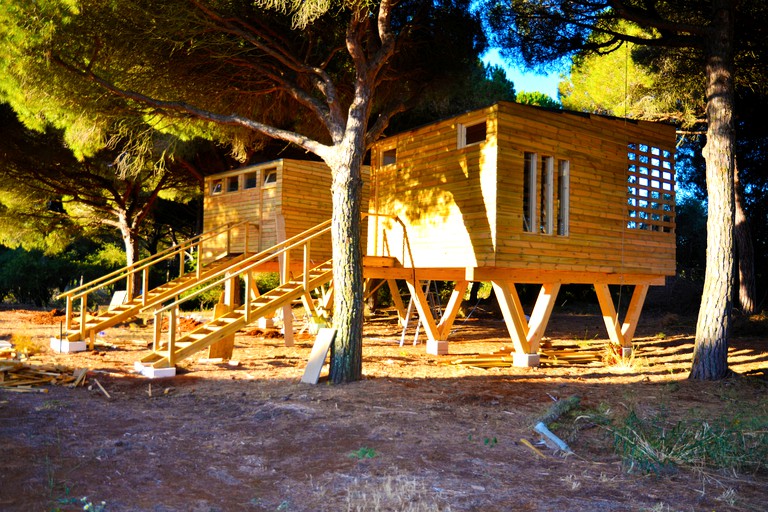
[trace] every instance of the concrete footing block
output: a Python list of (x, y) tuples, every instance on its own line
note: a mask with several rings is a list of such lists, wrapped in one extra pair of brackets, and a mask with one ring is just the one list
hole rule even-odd
[(633, 350), (632, 347), (621, 347), (621, 352), (622, 358), (627, 359), (629, 359), (632, 355)]
[(448, 341), (442, 340), (435, 341), (427, 340), (426, 346), (426, 350), (427, 354), (436, 355), (448, 355), (449, 352), (448, 347)]
[(515, 352), (513, 355), (513, 367), (538, 367), (540, 364), (540, 356), (538, 353), (528, 354), (519, 353)]
[(149, 366), (144, 366), (141, 362), (134, 362), (134, 367), (135, 371), (145, 377), (152, 379), (157, 378), (161, 378), (174, 377), (176, 374), (176, 367), (166, 368), (156, 368)]
[(68, 353), (85, 351), (87, 348), (87, 341), (69, 341), (65, 339), (61, 339), (54, 337), (50, 337), (50, 348), (54, 351), (60, 353)]

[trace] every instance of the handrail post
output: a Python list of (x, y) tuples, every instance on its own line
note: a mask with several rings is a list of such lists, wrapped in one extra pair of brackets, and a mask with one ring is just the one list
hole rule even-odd
[(200, 242), (196, 244), (197, 251), (196, 274), (196, 278), (200, 280), (202, 269), (202, 245), (203, 243), (201, 239)]
[(126, 281), (126, 300), (131, 301), (134, 296), (134, 284), (133, 280), (134, 272), (132, 267), (129, 267), (127, 272)]
[(249, 231), (250, 223), (245, 223), (244, 226), (245, 230), (244, 243), (243, 253), (246, 258), (248, 256), (249, 238)]
[(179, 258), (179, 278), (183, 277), (185, 273), (185, 257), (184, 248), (185, 242), (182, 242), (179, 247), (179, 252), (178, 250)]
[(169, 366), (171, 367), (175, 366), (175, 355), (174, 351), (175, 347), (176, 327), (177, 321), (176, 315), (177, 315), (178, 308), (172, 308), (169, 310), (170, 314), (168, 329), (169, 333), (168, 344), (168, 356)]
[(309, 292), (308, 288), (309, 274), (310, 250), (310, 242), (308, 239), (304, 245), (303, 276), (303, 288), (305, 293)]
[(154, 315), (154, 326), (153, 347), (153, 351), (156, 352), (159, 350), (160, 346), (162, 327), (163, 315), (162, 311), (155, 310)]
[(146, 306), (147, 302), (148, 289), (149, 285), (149, 267), (145, 267), (142, 271), (142, 306)]
[(252, 275), (252, 271), (248, 270), (245, 274), (244, 280), (245, 288), (245, 318), (246, 324), (250, 324), (251, 318), (251, 297)]
[(74, 316), (73, 305), (72, 294), (66, 296), (66, 327), (68, 331), (72, 329), (73, 317)]
[(81, 315), (80, 320), (80, 338), (85, 339), (86, 324), (87, 304), (87, 294), (84, 294), (81, 298), (81, 304), (80, 311)]

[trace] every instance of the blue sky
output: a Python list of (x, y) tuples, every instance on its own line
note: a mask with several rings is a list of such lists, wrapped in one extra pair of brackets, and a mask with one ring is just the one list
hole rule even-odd
[(523, 91), (532, 92), (538, 91), (546, 94), (556, 100), (558, 99), (557, 86), (560, 80), (560, 76), (557, 72), (546, 75), (530, 72), (511, 66), (500, 57), (498, 50), (493, 49), (487, 52), (483, 57), (483, 61), (487, 64), (491, 64), (500, 66), (506, 70), (507, 77), (514, 82), (515, 90), (517, 92)]

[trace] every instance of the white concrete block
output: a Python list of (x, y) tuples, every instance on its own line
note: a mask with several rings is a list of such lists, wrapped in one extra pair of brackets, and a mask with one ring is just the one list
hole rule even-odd
[(538, 353), (530, 354), (523, 354), (515, 352), (513, 354), (513, 366), (518, 367), (538, 367), (540, 364), (540, 356)]
[(50, 337), (50, 346), (53, 351), (60, 353), (68, 353), (85, 351), (87, 348), (87, 341), (78, 341), (72, 342), (65, 339), (64, 340), (54, 337)]
[(448, 341), (444, 340), (433, 341), (431, 340), (427, 340), (426, 349), (427, 354), (436, 355), (448, 355), (449, 351), (448, 345)]
[(622, 358), (625, 359), (629, 359), (632, 355), (633, 350), (632, 347), (622, 347)]
[(274, 319), (272, 318), (267, 318), (263, 317), (258, 319), (257, 324), (258, 328), (263, 329), (269, 329), (274, 328)]
[(145, 377), (152, 379), (157, 378), (161, 378), (174, 377), (176, 374), (176, 367), (166, 368), (155, 368), (150, 366), (146, 366), (138, 361), (134, 363), (134, 367), (135, 371)]

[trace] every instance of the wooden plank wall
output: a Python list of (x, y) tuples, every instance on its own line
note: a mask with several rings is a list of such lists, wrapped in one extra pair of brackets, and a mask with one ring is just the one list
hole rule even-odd
[[(406, 223), (417, 267), (462, 267), (472, 266), (610, 273), (617, 272), (662, 275), (673, 275), (675, 270), (674, 212), (668, 212), (667, 222), (661, 231), (628, 229), (628, 147), (630, 143), (643, 144), (674, 154), (674, 128), (664, 125), (546, 110), (510, 103), (501, 103), (481, 111), (470, 113), (380, 141), (372, 150), (373, 176), (372, 209), (397, 215)], [(523, 232), (523, 185), (525, 152), (567, 161), (570, 169), (569, 235)], [(488, 119), (486, 143), (461, 149), (457, 148), (457, 125), (471, 122), (479, 116)], [(391, 246), (400, 237), (398, 228), (379, 225), (378, 234), (369, 240), (369, 253), (397, 255)], [(381, 152), (397, 148), (397, 163), (381, 166)], [(533, 199), (539, 208), (539, 196)]]
[[(285, 226), (285, 237), (290, 238), (331, 218), (332, 209), (331, 194), (331, 170), (322, 162), (282, 159), (206, 177), (206, 192), (204, 198), (204, 230), (208, 231), (230, 222), (235, 223), (246, 220), (255, 224), (249, 227), (249, 252), (255, 252), (267, 249), (282, 239), (282, 234), (278, 232), (277, 216), (282, 216)], [(318, 263), (331, 258), (330, 236), (325, 236), (312, 244), (312, 259)], [(209, 259), (221, 253), (226, 249), (226, 236), (220, 236), (205, 249), (206, 255)], [(241, 229), (233, 232), (231, 247), (233, 252), (243, 252), (246, 233)], [(369, 190), (369, 166), (364, 166), (363, 204), (367, 207)], [(256, 172), (256, 188), (245, 189), (245, 175)], [(238, 191), (227, 192), (227, 180), (231, 178), (239, 178)], [(264, 184), (265, 175), (273, 171), (278, 173), (276, 181), (270, 184)], [(222, 193), (211, 194), (213, 183), (222, 180)], [(298, 253), (290, 255), (296, 262), (303, 256)]]
[[(496, 236), (495, 215), (496, 202), (495, 173), (496, 148), (494, 142), (457, 149), (457, 128), (459, 123), (467, 124), (482, 119), (485, 114), (472, 113), (389, 138), (375, 145), (372, 151), (372, 174), (371, 211), (382, 214), (395, 215), (405, 222), (416, 267), (462, 267), (492, 264), (494, 259), (494, 240)], [(409, 265), (400, 228), (389, 220), (370, 218), (368, 253), (398, 257), (404, 264)], [(396, 164), (381, 165), (381, 152), (396, 148)]]

